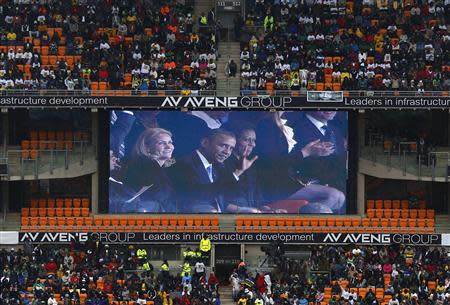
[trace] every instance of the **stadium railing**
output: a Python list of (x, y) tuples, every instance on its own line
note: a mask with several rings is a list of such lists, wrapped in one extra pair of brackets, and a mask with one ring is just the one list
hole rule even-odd
[[(216, 90), (206, 90), (202, 91), (186, 89), (187, 90), (151, 90), (147, 91), (131, 90), (91, 90), (87, 91), (81, 90), (53, 90), (49, 89), (35, 90), (13, 89), (0, 91), (0, 97), (3, 96), (133, 96), (137, 97), (142, 96), (216, 96)], [(410, 91), (361, 91), (341, 91), (344, 97), (364, 98), (365, 97), (450, 97), (450, 91), (428, 91), (424, 92)], [(275, 90), (271, 91), (265, 90), (241, 90), (241, 96), (291, 96), (306, 97), (309, 92), (335, 92), (333, 91), (318, 91), (296, 90)]]

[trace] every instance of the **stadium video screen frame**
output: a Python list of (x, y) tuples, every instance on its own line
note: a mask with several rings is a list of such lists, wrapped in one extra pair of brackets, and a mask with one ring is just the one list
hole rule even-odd
[(109, 114), (110, 121), (109, 144), (109, 213), (242, 213), (345, 214), (347, 209), (348, 131), (348, 113), (343, 111), (205, 111), (111, 110)]

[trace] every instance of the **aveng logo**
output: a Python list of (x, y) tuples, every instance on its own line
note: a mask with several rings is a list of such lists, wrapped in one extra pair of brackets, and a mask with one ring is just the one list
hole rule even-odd
[(52, 242), (61, 243), (74, 241), (85, 242), (88, 240), (89, 234), (87, 233), (69, 233), (63, 232), (43, 233), (39, 232), (33, 233), (28, 232), (23, 234), (20, 239), (20, 242), (25, 242), (28, 237), (32, 242), (44, 243), (47, 242)]
[(336, 243), (376, 243), (387, 244), (391, 243), (391, 234), (371, 234), (357, 233), (353, 234), (341, 233), (328, 233), (325, 237), (323, 242)]
[(238, 97), (220, 97), (222, 98), (216, 97), (176, 97), (170, 96), (165, 98), (161, 106), (162, 107), (171, 107), (175, 108), (179, 107), (188, 108), (214, 108), (219, 107), (230, 108), (234, 108), (239, 107), (238, 102)]

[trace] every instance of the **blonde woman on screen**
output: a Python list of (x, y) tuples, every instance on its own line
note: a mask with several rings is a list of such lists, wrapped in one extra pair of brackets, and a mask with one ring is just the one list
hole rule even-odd
[(134, 196), (125, 202), (123, 212), (139, 212), (150, 213), (175, 212), (175, 203), (173, 199), (173, 191), (170, 179), (168, 178), (166, 170), (176, 162), (172, 157), (175, 148), (170, 131), (160, 128), (148, 128), (143, 131), (136, 142), (132, 157), (128, 163), (125, 175), (124, 184), (135, 192)]

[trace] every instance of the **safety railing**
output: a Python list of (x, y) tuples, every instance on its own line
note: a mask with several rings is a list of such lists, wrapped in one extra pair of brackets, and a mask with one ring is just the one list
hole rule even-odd
[[(443, 97), (448, 98), (450, 94), (450, 91), (428, 91), (420, 93), (416, 91), (373, 91), (354, 90), (350, 91), (342, 91), (344, 97), (364, 98), (365, 97), (395, 97), (399, 98), (408, 97)], [(259, 90), (243, 89), (241, 91), (241, 95), (268, 96), (291, 96), (306, 97), (308, 92), (309, 91), (305, 89), (301, 90)]]
[(18, 176), (23, 179), (26, 176), (33, 175), (37, 180), (40, 174), (45, 173), (49, 173), (52, 175), (56, 168), (62, 168), (69, 169), (70, 164), (73, 164), (77, 162), (81, 165), (83, 165), (86, 159), (91, 156), (97, 159), (96, 149), (95, 145), (90, 144), (86, 141), (76, 141), (64, 142), (63, 146), (57, 141), (38, 141), (42, 144), (45, 144), (47, 148), (43, 149), (8, 149), (6, 155), (8, 170), (8, 179), (12, 176)]
[(32, 96), (83, 96), (87, 97), (92, 96), (113, 96), (140, 97), (155, 96), (153, 97), (162, 96), (215, 96), (216, 94), (216, 90), (149, 90), (144, 91), (140, 90), (90, 90), (89, 91), (83, 90), (65, 90), (41, 89), (37, 90), (31, 89), (30, 90), (24, 89), (19, 90), (17, 89), (9, 89), (7, 90), (0, 91), (0, 96), (19, 96), (23, 97)]
[(389, 172), (393, 169), (401, 170), (404, 177), (408, 174), (416, 175), (419, 180), (427, 177), (434, 181), (438, 180), (447, 182), (450, 175), (450, 148), (441, 148), (431, 151), (426, 154), (418, 154), (414, 144), (416, 142), (403, 141), (405, 142), (400, 142), (396, 145), (391, 147), (384, 147), (377, 142), (373, 141), (367, 146), (361, 145), (360, 150), (360, 158), (371, 161), (373, 165), (380, 164), (387, 166)]
[[(216, 90), (150, 90), (146, 91), (134, 90), (92, 90), (88, 91), (82, 90), (65, 90), (41, 89), (37, 90), (11, 89), (0, 91), (0, 96), (125, 96), (129, 97), (164, 96), (216, 96)], [(428, 91), (421, 93), (414, 91), (369, 91), (343, 91), (343, 97), (356, 97), (360, 98), (367, 97), (396, 97), (400, 98), (405, 97), (441, 97), (448, 98), (450, 95), (450, 91)], [(249, 95), (262, 96), (291, 96), (306, 97), (308, 91), (304, 90), (275, 90), (271, 91), (263, 90), (241, 90), (241, 95), (245, 96)]]

